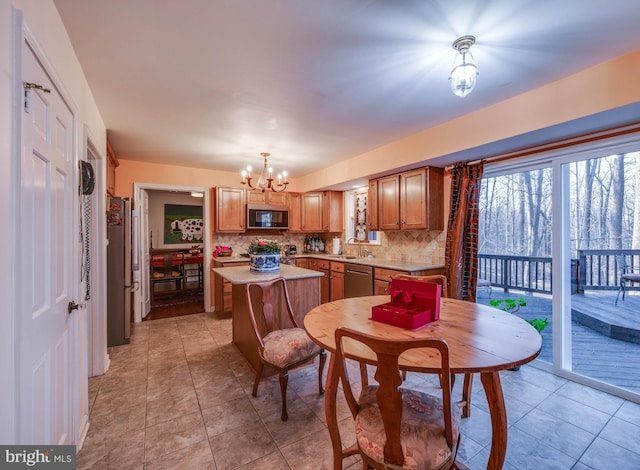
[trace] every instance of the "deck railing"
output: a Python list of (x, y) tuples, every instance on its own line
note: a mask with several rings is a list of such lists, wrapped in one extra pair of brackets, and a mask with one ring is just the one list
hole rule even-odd
[[(626, 263), (636, 269), (640, 268), (640, 250), (579, 250), (578, 255), (579, 277), (579, 292), (583, 293), (585, 289), (592, 290), (605, 290), (618, 289), (621, 271), (621, 267), (618, 263), (617, 256), (624, 256)], [(638, 287), (630, 286), (626, 287), (635, 291)]]
[[(479, 266), (478, 277), (489, 281), (493, 287), (503, 288), (506, 293), (511, 289), (529, 292), (546, 293), (550, 294), (552, 290), (552, 257), (537, 257), (479, 254), (478, 259)], [(616, 260), (616, 256), (622, 255), (631, 267), (640, 267), (640, 250), (578, 250), (578, 259), (571, 260), (571, 275), (572, 293), (582, 293), (586, 290), (615, 290), (619, 288), (619, 283), (621, 268)], [(638, 286), (628, 286), (633, 290), (640, 290)]]
[(478, 254), (479, 268), (479, 278), (488, 280), (493, 287), (503, 288), (507, 292), (511, 289), (515, 289), (530, 292), (551, 293), (551, 257), (530, 257), (522, 256)]

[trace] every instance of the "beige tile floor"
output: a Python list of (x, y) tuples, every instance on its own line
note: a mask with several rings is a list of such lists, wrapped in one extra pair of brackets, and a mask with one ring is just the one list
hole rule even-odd
[[(308, 368), (290, 373), (288, 396), (289, 421), (280, 421), (280, 394), (277, 378), (263, 380), (256, 398), (250, 397), (254, 374), (231, 343), (231, 321), (212, 314), (196, 314), (135, 324), (131, 344), (109, 349), (111, 364), (106, 375), (89, 379), (90, 409), (90, 430), (78, 457), (77, 469), (314, 469), (331, 469), (332, 453), (325, 419), (323, 397), (317, 395), (317, 369)], [(561, 379), (531, 366), (524, 366), (518, 372), (503, 372), (502, 379), (510, 433), (505, 469), (585, 469), (640, 468), (640, 442), (632, 436), (640, 436), (640, 405)], [(486, 467), (491, 437), (489, 416), (480, 381), (476, 378), (471, 417), (462, 422), (463, 435), (459, 458), (474, 470)], [(342, 402), (339, 411), (343, 440), (349, 445), (353, 438), (348, 410)], [(433, 378), (413, 373), (408, 379), (413, 387), (432, 387)], [(353, 457), (344, 462), (344, 468), (362, 468), (359, 460)]]

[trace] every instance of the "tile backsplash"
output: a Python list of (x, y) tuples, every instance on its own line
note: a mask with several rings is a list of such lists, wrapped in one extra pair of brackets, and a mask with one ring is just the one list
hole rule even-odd
[[(446, 237), (446, 231), (434, 231), (417, 230), (413, 231), (398, 231), (378, 232), (380, 245), (366, 244), (366, 249), (372, 252), (376, 258), (410, 262), (425, 263), (436, 265), (444, 265), (444, 257)], [(303, 252), (304, 239), (308, 236), (318, 236), (323, 238), (327, 253), (331, 251), (332, 238), (331, 234), (303, 234), (297, 233), (283, 234), (279, 232), (272, 235), (267, 234), (258, 235), (262, 238), (274, 239), (284, 243), (296, 244), (299, 253)], [(257, 235), (235, 234), (219, 234), (215, 233), (212, 238), (213, 249), (216, 245), (231, 246), (236, 254), (246, 252), (249, 242)], [(358, 245), (344, 246), (345, 236), (341, 236), (341, 244), (343, 253), (357, 255)]]

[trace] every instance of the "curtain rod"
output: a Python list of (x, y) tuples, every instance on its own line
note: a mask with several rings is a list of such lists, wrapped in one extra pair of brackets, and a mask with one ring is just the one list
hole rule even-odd
[[(603, 140), (608, 138), (631, 134), (640, 132), (640, 122), (618, 127), (616, 127), (596, 132), (559, 140), (536, 146), (528, 147), (515, 151), (490, 157), (463, 162), (469, 165), (474, 165), (484, 161), (493, 163), (541, 153), (553, 150), (556, 150), (576, 145)], [(450, 171), (455, 165), (455, 164), (444, 167), (446, 171)]]

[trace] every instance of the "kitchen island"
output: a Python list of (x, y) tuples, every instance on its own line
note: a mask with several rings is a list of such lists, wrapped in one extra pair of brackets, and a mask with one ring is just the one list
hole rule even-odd
[[(253, 332), (249, 315), (249, 306), (246, 294), (246, 284), (253, 282), (261, 282), (283, 277), (286, 281), (290, 299), (295, 318), (301, 328), (305, 315), (313, 308), (320, 304), (320, 279), (324, 274), (317, 271), (282, 264), (279, 272), (269, 273), (258, 273), (251, 271), (248, 266), (213, 268), (213, 272), (232, 284), (232, 336), (233, 342), (239, 349), (255, 370), (258, 366), (259, 360), (257, 350), (257, 341)], [(284, 294), (281, 292), (280, 298), (274, 302), (274, 311), (282, 311), (282, 316), (274, 315), (274, 324), (276, 328), (290, 326), (284, 305)], [(257, 299), (259, 293), (251, 291), (251, 301), (255, 312), (260, 311), (261, 307), (260, 303)], [(265, 376), (274, 374), (274, 370), (265, 367)], [(264, 325), (258, 325), (259, 329)]]

